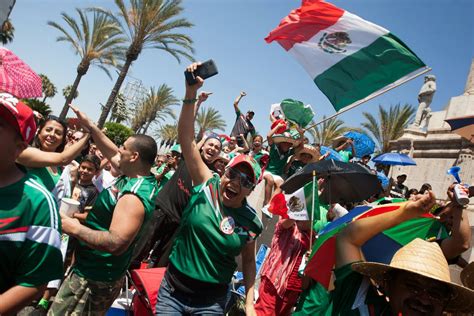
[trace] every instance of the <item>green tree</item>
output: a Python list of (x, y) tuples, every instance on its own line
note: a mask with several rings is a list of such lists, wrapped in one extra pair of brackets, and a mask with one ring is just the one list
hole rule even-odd
[(362, 113), (367, 121), (361, 124), (363, 128), (375, 138), (379, 153), (385, 153), (389, 151), (389, 143), (391, 140), (395, 140), (402, 136), (405, 128), (407, 128), (409, 122), (413, 117), (416, 109), (410, 104), (401, 105), (400, 103), (395, 105), (391, 105), (387, 112), (380, 104), (378, 110), (378, 114), (375, 118), (371, 113), (366, 112)]
[(36, 111), (42, 115), (43, 117), (47, 117), (52, 111), (49, 105), (47, 104), (43, 101), (35, 99), (23, 99), (22, 101), (27, 105), (34, 111)]
[(197, 139), (201, 139), (205, 131), (212, 130), (219, 130), (224, 131), (226, 127), (225, 121), (222, 117), (217, 110), (212, 107), (208, 107), (207, 109), (203, 108), (200, 109), (197, 115), (196, 120), (197, 125), (198, 129), (198, 134)]
[(98, 12), (92, 12), (92, 23), (85, 11), (80, 9), (76, 9), (80, 20), (78, 23), (73, 17), (63, 12), (61, 15), (64, 22), (70, 30), (53, 21), (49, 21), (48, 24), (62, 33), (56, 40), (66, 42), (73, 47), (75, 54), (80, 56), (81, 60), (77, 68), (77, 75), (63, 107), (60, 116), (63, 120), (66, 117), (72, 97), (77, 89), (81, 79), (87, 72), (90, 66), (94, 65), (101, 69), (111, 78), (110, 72), (107, 67), (111, 66), (115, 67), (123, 56), (124, 48), (122, 45), (125, 41), (119, 26), (109, 15)]
[(79, 96), (79, 92), (76, 88), (73, 95), (72, 92), (73, 86), (71, 85), (69, 85), (62, 89), (63, 96), (67, 99), (70, 99), (71, 101)]
[[(336, 117), (324, 122), (316, 126), (309, 129), (308, 130), (312, 137), (314, 142), (319, 144), (323, 146), (331, 146), (334, 139), (342, 135), (346, 132), (350, 130), (354, 130), (355, 129), (344, 126), (344, 122)], [(323, 120), (327, 117), (323, 116)]]
[(44, 103), (47, 98), (51, 98), (55, 96), (57, 92), (57, 88), (56, 87), (50, 80), (47, 76), (43, 74), (39, 74), (40, 78), (41, 76), (42, 83), (43, 101)]
[(122, 93), (119, 93), (116, 98), (114, 104), (113, 108), (112, 106), (111, 120), (117, 123), (121, 123), (121, 122), (129, 120), (130, 115), (130, 111), (128, 107), (126, 102), (125, 97)]
[(179, 17), (183, 10), (181, 5), (182, 1), (178, 0), (171, 1), (165, 0), (129, 0), (130, 6), (126, 6), (123, 0), (114, 0), (120, 12), (115, 15), (108, 11), (98, 8), (92, 9), (101, 12), (106, 12), (118, 22), (122, 27), (124, 33), (128, 35), (130, 45), (127, 50), (125, 64), (120, 68), (120, 73), (98, 121), (99, 128), (104, 124), (116, 97), (132, 63), (137, 60), (143, 49), (148, 48), (152, 48), (162, 50), (170, 54), (180, 62), (182, 56), (192, 61), (193, 60), (190, 54), (194, 52), (192, 45), (192, 39), (187, 35), (180, 33), (181, 29), (191, 28), (193, 25), (184, 18)]
[(177, 122), (173, 123), (175, 124), (167, 124), (160, 127), (156, 132), (155, 137), (162, 140), (166, 140), (177, 141), (178, 137)]
[(132, 130), (126, 126), (122, 124), (113, 122), (107, 122), (104, 127), (106, 128), (105, 135), (110, 139), (118, 146), (120, 146), (124, 143), (126, 139), (134, 134)]
[(179, 104), (179, 99), (173, 95), (173, 89), (165, 84), (161, 84), (157, 90), (151, 88), (146, 98), (139, 108), (132, 122), (132, 129), (137, 133), (145, 134), (152, 123), (166, 120), (169, 117), (175, 119), (175, 115), (171, 107)]
[(15, 29), (10, 19), (7, 19), (3, 24), (1, 28), (0, 35), (0, 42), (4, 45), (5, 45), (13, 41), (14, 37), (14, 33)]

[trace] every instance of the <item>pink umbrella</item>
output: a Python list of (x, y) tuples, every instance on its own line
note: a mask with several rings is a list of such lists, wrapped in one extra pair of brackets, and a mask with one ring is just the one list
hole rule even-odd
[(18, 98), (25, 98), (42, 97), (42, 82), (40, 77), (24, 62), (8, 49), (0, 47), (0, 92), (6, 92), (11, 94)]

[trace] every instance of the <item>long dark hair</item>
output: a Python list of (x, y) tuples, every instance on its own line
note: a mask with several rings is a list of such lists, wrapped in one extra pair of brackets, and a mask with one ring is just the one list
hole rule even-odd
[(62, 125), (64, 131), (63, 136), (61, 143), (54, 152), (62, 152), (64, 149), (66, 144), (67, 132), (68, 127), (66, 122), (58, 117), (53, 115), (49, 115), (46, 119), (41, 122), (38, 128), (34, 141), (34, 146), (37, 148), (41, 149), (41, 144), (39, 139), (39, 135), (43, 128), (45, 127), (46, 123), (50, 121), (55, 121)]

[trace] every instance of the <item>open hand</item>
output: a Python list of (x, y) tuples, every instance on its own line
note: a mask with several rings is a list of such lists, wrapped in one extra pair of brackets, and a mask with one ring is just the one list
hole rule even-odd
[(86, 114), (82, 112), (76, 107), (71, 104), (69, 104), (69, 106), (73, 111), (76, 115), (79, 120), (80, 123), (84, 129), (86, 129), (87, 132), (90, 132), (92, 125), (93, 127), (93, 122), (88, 118)]

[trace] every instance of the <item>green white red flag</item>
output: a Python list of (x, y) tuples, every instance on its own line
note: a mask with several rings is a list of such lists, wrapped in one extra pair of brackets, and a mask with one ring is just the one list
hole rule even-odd
[[(313, 197), (312, 193), (313, 189), (313, 183), (311, 182), (291, 194), (287, 194), (281, 193), (277, 194), (270, 200), (269, 211), (274, 214), (286, 219), (291, 219), (301, 221), (311, 219), (311, 214), (313, 207)], [(318, 190), (317, 182), (315, 184), (315, 190), (316, 194), (314, 200), (314, 208), (315, 212), (313, 220), (319, 220), (321, 216), (320, 214), (319, 199), (317, 194)]]
[(369, 96), (374, 93), (426, 66), (416, 55), (413, 51), (394, 35), (384, 28), (363, 19), (349, 12), (321, 0), (303, 0), (302, 6), (292, 11), (265, 39), (269, 43), (276, 40), (286, 51), (296, 58), (309, 74), (317, 86), (328, 98), (337, 111)]

